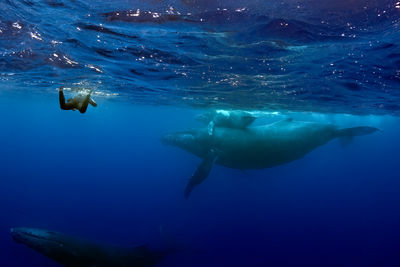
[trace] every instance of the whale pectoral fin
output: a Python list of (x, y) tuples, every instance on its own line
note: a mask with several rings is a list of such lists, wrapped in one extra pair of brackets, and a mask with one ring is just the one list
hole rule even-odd
[(211, 137), (212, 135), (214, 130), (215, 124), (215, 123), (216, 122), (212, 121), (208, 124), (208, 133)]
[(193, 188), (202, 183), (208, 176), (217, 157), (213, 150), (211, 151), (210, 151), (206, 158), (204, 158), (190, 179), (185, 189), (184, 195), (186, 199), (188, 198)]

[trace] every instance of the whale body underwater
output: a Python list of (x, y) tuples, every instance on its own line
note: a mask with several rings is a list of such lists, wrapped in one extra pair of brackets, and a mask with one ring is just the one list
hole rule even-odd
[(131, 248), (122, 248), (107, 246), (88, 241), (75, 237), (64, 234), (43, 229), (29, 228), (22, 227), (20, 228), (14, 228), (10, 229), (10, 233), (14, 241), (27, 246), (46, 256), (62, 265), (69, 267), (150, 267), (155, 266), (161, 262), (168, 254), (175, 252), (171, 247), (164, 250), (158, 250), (150, 249), (144, 245)]
[(295, 121), (289, 118), (281, 121), (266, 125), (243, 128), (216, 127), (211, 136), (207, 128), (200, 128), (166, 134), (161, 138), (164, 144), (176, 146), (185, 150), (203, 159), (203, 160), (191, 178), (185, 190), (185, 197), (188, 197), (195, 186), (198, 185), (206, 179), (214, 163), (227, 167), (235, 169), (260, 169), (269, 168), (287, 163), (301, 158), (316, 148), (325, 144), (331, 140), (338, 138), (344, 143), (348, 143), (355, 136), (367, 135), (380, 130), (374, 127), (364, 126), (341, 129), (336, 125), (313, 122)]

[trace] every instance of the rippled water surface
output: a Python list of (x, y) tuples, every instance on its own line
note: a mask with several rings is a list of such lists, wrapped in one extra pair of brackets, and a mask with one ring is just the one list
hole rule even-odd
[(0, 67), (2, 84), (25, 90), (54, 93), (55, 87), (81, 84), (137, 103), (207, 105), (234, 107), (287, 109), (357, 113), (397, 114), (399, 109), (400, 62), (399, 5), (396, 1), (338, 1), (323, 4), (318, 1), (158, 1), (72, 1), (53, 0), (29, 1), (8, 0), (0, 2)]

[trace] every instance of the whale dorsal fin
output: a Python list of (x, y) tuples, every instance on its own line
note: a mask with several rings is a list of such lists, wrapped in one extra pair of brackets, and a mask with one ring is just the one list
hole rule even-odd
[(185, 198), (188, 198), (190, 194), (194, 187), (202, 183), (208, 176), (210, 172), (213, 165), (217, 158), (217, 156), (214, 150), (212, 148), (197, 168), (196, 170), (190, 179), (185, 189)]

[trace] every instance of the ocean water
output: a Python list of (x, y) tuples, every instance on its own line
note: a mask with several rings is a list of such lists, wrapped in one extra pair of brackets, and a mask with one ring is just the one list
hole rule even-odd
[[(258, 1), (211, 1), (203, 0), (149, 1), (119, 0), (106, 1), (54, 0), (2, 0), (0, 7), (0, 266), (61, 266), (39, 253), (13, 241), (10, 234), (11, 227), (31, 227), (53, 230), (101, 243), (129, 248), (144, 244), (154, 247), (164, 247), (158, 230), (162, 224), (176, 240), (179, 249), (156, 266), (400, 266), (400, 181), (399, 177), (400, 95), (400, 2), (383, 0), (319, 1), (310, 0)], [(215, 165), (207, 179), (193, 191), (189, 199), (184, 199), (184, 188), (202, 159), (180, 149), (162, 144), (161, 137), (166, 133), (204, 125), (195, 120), (195, 116), (214, 109), (244, 109), (257, 115), (256, 126), (288, 118), (332, 124), (342, 127), (367, 126), (380, 128), (380, 132), (355, 138), (352, 143), (344, 147), (335, 139), (298, 160), (268, 169), (242, 171)], [(85, 114), (60, 109), (57, 89), (64, 85), (67, 98), (83, 88), (93, 90), (92, 96), (99, 107), (90, 106)]]

